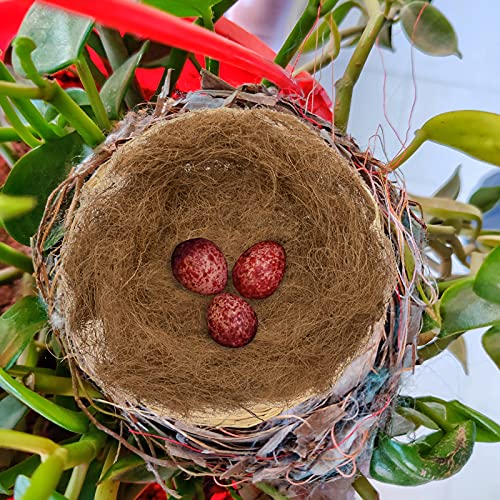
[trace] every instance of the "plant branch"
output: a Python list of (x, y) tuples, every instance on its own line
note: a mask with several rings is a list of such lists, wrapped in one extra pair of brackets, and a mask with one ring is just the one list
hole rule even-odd
[(6, 244), (0, 242), (0, 262), (8, 265), (13, 266), (30, 274), (34, 271), (32, 259), (27, 256), (23, 253), (18, 251)]
[[(352, 99), (353, 89), (359, 78), (363, 68), (381, 30), (385, 21), (385, 16), (378, 8), (376, 13), (371, 12), (371, 16), (357, 46), (354, 51), (343, 76), (335, 84), (336, 93), (335, 98), (335, 110), (334, 112), (335, 124), (342, 133), (346, 131), (348, 123)], [(365, 3), (370, 13), (370, 5)]]
[(11, 282), (21, 277), (24, 273), (25, 272), (21, 270), (13, 267), (11, 267), (0, 270), (0, 285), (3, 285)]
[(25, 126), (17, 114), (12, 105), (9, 101), (4, 95), (0, 95), (0, 107), (2, 108), (7, 119), (15, 130), (16, 130), (19, 136), (26, 144), (32, 148), (39, 146), (42, 142), (36, 139), (29, 129)]
[(65, 490), (64, 495), (68, 500), (78, 500), (81, 491), (86, 477), (89, 466), (89, 463), (83, 463), (73, 468), (70, 479)]
[(411, 142), (403, 151), (387, 164), (388, 170), (393, 171), (400, 167), (400, 166), (412, 156), (425, 141), (427, 137), (423, 130), (420, 129), (415, 132), (415, 136)]
[(34, 453), (39, 455), (43, 458), (48, 456), (54, 452), (59, 446), (50, 439), (18, 431), (5, 429), (0, 429), (0, 448), (12, 449), (28, 453)]
[(75, 65), (77, 69), (79, 77), (88, 96), (92, 109), (94, 112), (99, 127), (103, 130), (108, 130), (112, 127), (108, 117), (103, 103), (98, 91), (93, 77), (86, 59), (82, 55)]
[(364, 475), (359, 472), (354, 482), (353, 482), (352, 486), (361, 498), (363, 500), (379, 500), (380, 497), (378, 492)]

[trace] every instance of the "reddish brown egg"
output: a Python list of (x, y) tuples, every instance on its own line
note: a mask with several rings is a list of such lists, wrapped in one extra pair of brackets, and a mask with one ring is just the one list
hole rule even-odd
[(174, 250), (171, 260), (172, 271), (176, 279), (186, 288), (191, 291), (204, 295), (209, 295), (221, 292), (226, 287), (228, 276), (228, 270), (226, 261), (224, 256), (220, 249), (211, 241), (203, 238), (197, 238), (181, 242)]
[(273, 241), (262, 241), (249, 248), (240, 256), (235, 265), (232, 272), (232, 279), (235, 287), (240, 294), (244, 297), (254, 299), (262, 299), (268, 297), (274, 293), (282, 281), (285, 272), (286, 264), (286, 257), (284, 249), (281, 245)]
[(208, 308), (207, 315), (208, 331), (213, 340), (219, 344), (226, 347), (242, 347), (251, 342), (255, 335), (257, 330), (258, 322), (257, 315), (251, 306), (243, 299), (233, 294), (227, 293), (222, 293), (213, 298)]

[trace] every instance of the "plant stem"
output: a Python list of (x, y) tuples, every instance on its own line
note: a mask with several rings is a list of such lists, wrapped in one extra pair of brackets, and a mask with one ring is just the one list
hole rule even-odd
[(67, 451), (60, 447), (44, 461), (40, 465), (35, 471), (31, 478), (31, 482), (30, 485), (19, 500), (31, 500), (35, 498), (39, 500), (48, 500), (56, 488), (61, 478), (64, 468)]
[[(363, 68), (381, 30), (385, 21), (385, 16), (378, 7), (378, 2), (375, 0), (377, 4), (377, 12), (372, 12), (367, 25), (355, 49), (343, 75), (335, 84), (336, 93), (335, 98), (335, 108), (334, 112), (335, 124), (341, 132), (345, 132), (348, 124), (352, 98), (353, 89), (359, 78)], [(370, 4), (366, 2), (367, 9), (371, 8)]]
[(43, 91), (39, 87), (10, 82), (0, 81), (0, 94), (3, 95), (16, 98), (41, 99), (43, 96)]
[(400, 167), (402, 164), (410, 158), (425, 141), (427, 138), (426, 133), (420, 129), (415, 132), (415, 135), (412, 141), (403, 151), (387, 164), (388, 170), (393, 171)]
[[(318, 18), (321, 0), (308, 0), (307, 5), (300, 17), (277, 54), (274, 61), (277, 64), (285, 68), (294, 56), (313, 27)], [(332, 4), (335, 5), (336, 1)]]
[(69, 500), (78, 500), (79, 496), (85, 480), (89, 466), (89, 463), (83, 463), (73, 468), (71, 476), (64, 493), (64, 496)]
[(19, 136), (26, 144), (32, 148), (39, 146), (42, 142), (36, 139), (30, 131), (22, 122), (15, 111), (12, 105), (9, 101), (4, 95), (0, 95), (0, 106), (3, 110), (7, 119), (19, 135)]
[(338, 2), (338, 0), (324, 0), (322, 4), (321, 3), (320, 17), (324, 16), (332, 10)]
[(89, 431), (83, 435), (78, 442), (64, 445), (64, 448), (67, 452), (67, 457), (65, 465), (65, 469), (69, 469), (81, 464), (91, 462), (98, 454), (105, 442), (106, 438), (106, 434), (98, 430), (93, 426), (91, 426)]
[[(0, 142), (20, 141), (21, 139), (19, 135), (15, 129), (11, 127), (0, 127)], [(29, 131), (32, 132), (32, 130)]]
[(355, 480), (352, 485), (354, 489), (363, 500), (377, 500), (380, 498), (378, 492), (364, 475), (359, 472)]
[(21, 270), (16, 268), (10, 267), (0, 270), (0, 285), (10, 283), (15, 280), (21, 277), (24, 273), (25, 272)]
[[(129, 55), (128, 51), (119, 32), (106, 27), (100, 26), (99, 30), (100, 37), (105, 53), (114, 72), (128, 59)], [(143, 98), (138, 86), (135, 77), (126, 93), (125, 100), (128, 107), (131, 108), (142, 102)]]
[(112, 127), (108, 117), (103, 103), (98, 91), (93, 77), (86, 59), (82, 56), (75, 64), (81, 81), (85, 90), (87, 93), (90, 103), (95, 115), (99, 127), (104, 130), (108, 130)]
[(50, 439), (14, 430), (0, 429), (0, 448), (12, 449), (28, 453), (35, 453), (39, 455), (43, 458), (48, 456), (60, 447)]
[[(205, 14), (202, 18), (203, 26), (210, 31), (214, 31), (213, 14), (212, 10), (210, 6)], [(206, 67), (208, 71), (217, 76), (218, 76), (219, 72), (219, 61), (206, 57)]]
[(5, 244), (0, 242), (0, 262), (9, 265), (13, 266), (26, 272), (30, 274), (34, 271), (33, 267), (33, 263), (31, 259), (23, 253), (18, 251), (11, 247)]
[[(54, 131), (33, 103), (27, 99), (18, 99), (14, 98), (12, 100), (14, 104), (19, 110), (20, 112), (44, 140), (49, 140), (57, 137), (64, 132), (62, 130)], [(15, 80), (3, 62), (0, 61), (0, 80), (12, 83), (15, 83)]]

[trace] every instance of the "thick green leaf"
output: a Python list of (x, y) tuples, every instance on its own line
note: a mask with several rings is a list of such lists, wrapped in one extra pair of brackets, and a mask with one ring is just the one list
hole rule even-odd
[(446, 56), (454, 54), (461, 57), (458, 47), (458, 41), (453, 27), (443, 14), (436, 8), (425, 1), (415, 1), (408, 4), (400, 12), (401, 24), (405, 33), (412, 44), (424, 53), (434, 56)]
[(35, 148), (16, 162), (4, 186), (3, 193), (10, 195), (29, 195), (35, 197), (37, 201), (37, 207), (26, 215), (5, 221), (5, 226), (10, 235), (19, 242), (26, 245), (30, 245), (30, 238), (36, 231), (43, 215), (46, 201), (50, 194), (68, 174), (72, 166), (78, 163), (89, 150), (84, 144), (80, 136), (75, 132), (68, 135)]
[[(155, 481), (155, 476), (148, 470), (144, 460), (136, 455), (130, 455), (119, 459), (116, 463), (114, 463), (100, 480), (101, 482), (109, 480), (114, 480), (126, 483), (149, 483)], [(158, 467), (157, 471), (165, 481), (171, 478), (178, 470), (174, 468)]]
[(436, 433), (437, 442), (430, 447), (427, 440), (424, 447), (419, 445), (419, 441), (409, 444), (404, 444), (383, 435), (379, 438), (373, 454), (370, 466), (370, 473), (373, 478), (383, 482), (404, 486), (415, 486), (425, 484), (431, 481), (445, 479), (459, 472), (471, 456), (475, 439), (475, 424), (469, 421), (459, 425), (451, 431), (444, 434), (440, 432)]
[(8, 395), (0, 401), (0, 429), (13, 429), (24, 416), (28, 409), (25, 405), (11, 395)]
[(424, 215), (430, 215), (438, 218), (442, 220), (453, 219), (477, 222), (475, 232), (477, 234), (480, 232), (482, 224), (482, 213), (477, 207), (447, 198), (431, 197), (423, 197), (412, 195), (410, 195), (412, 199), (421, 205), (424, 213)]
[(3, 221), (23, 215), (31, 211), (36, 206), (36, 198), (29, 196), (10, 196), (1, 192), (0, 197), (0, 217)]
[(440, 312), (442, 320), (441, 330), (439, 336), (444, 337), (457, 333), (486, 326), (500, 324), (500, 305), (492, 303), (481, 298), (473, 292), (473, 286), (474, 280), (472, 279), (458, 283), (446, 289), (440, 301)]
[[(23, 475), (19, 475), (16, 480), (14, 490), (14, 499), (21, 499), (28, 489), (31, 483), (31, 479)], [(55, 491), (46, 500), (69, 500), (65, 496)]]
[(467, 346), (464, 337), (460, 336), (449, 345), (447, 349), (459, 362), (463, 369), (465, 374), (468, 375), (469, 373), (468, 365)]
[(500, 304), (500, 247), (497, 247), (487, 255), (475, 278), (473, 288), (474, 292), (480, 297), (488, 301), (496, 304)]
[(33, 337), (47, 322), (47, 313), (44, 306), (38, 298), (32, 296), (28, 296), (21, 299), (6, 311), (0, 318), (0, 366), (7, 369), (14, 364), (18, 357), (23, 351)]
[(475, 423), (476, 429), (476, 441), (481, 442), (500, 442), (500, 426), (495, 422), (481, 413), (467, 406), (456, 400), (450, 401), (445, 401), (435, 397), (420, 397), (415, 400), (429, 408), (441, 418), (450, 424), (460, 424), (466, 421), (471, 421)]
[(471, 110), (461, 110), (444, 113), (436, 116), (427, 121), (417, 133), (424, 139), (430, 140), (459, 150), (477, 159), (500, 166), (500, 114)]
[(204, 17), (209, 12), (211, 12), (211, 8), (222, 0), (143, 0), (144, 3), (179, 17)]
[(485, 333), (482, 338), (482, 344), (485, 350), (495, 364), (500, 370), (500, 326), (494, 326)]
[(461, 186), (460, 172), (461, 166), (459, 165), (454, 171), (450, 177), (436, 192), (433, 196), (435, 197), (446, 198), (456, 200), (460, 192)]
[[(87, 38), (93, 26), (93, 20), (91, 19), (71, 14), (64, 10), (53, 8), (40, 3), (34, 3), (26, 15), (18, 32), (18, 36), (30, 37), (38, 47), (32, 54), (34, 63), (39, 72), (49, 74), (69, 66), (75, 62), (81, 54)], [(21, 66), (20, 61), (15, 53), (13, 53), (13, 65), (16, 72), (22, 76), (26, 76)]]
[(17, 464), (7, 469), (0, 472), (0, 493), (11, 495), (16, 479), (20, 475), (31, 475), (41, 462), (39, 455), (33, 455)]
[(0, 368), (0, 387), (39, 414), (59, 426), (75, 433), (83, 433), (87, 431), (89, 424), (87, 417), (81, 412), (72, 411), (62, 407), (43, 397), (26, 387), (21, 383), (9, 376), (4, 370)]
[(421, 426), (431, 429), (435, 430), (439, 430), (439, 426), (435, 422), (425, 415), (417, 410), (411, 407), (407, 406), (399, 406), (396, 410), (398, 414), (399, 414), (416, 425), (417, 428)]
[(500, 200), (500, 186), (495, 186), (493, 187), (486, 187), (478, 189), (477, 191), (473, 193), (468, 202), (470, 204), (477, 206), (483, 213), (488, 211), (495, 207)]
[(118, 119), (120, 115), (120, 108), (125, 97), (127, 91), (134, 75), (135, 70), (138, 66), (144, 53), (147, 48), (147, 41), (138, 52), (126, 60), (107, 80), (101, 90), (100, 95), (109, 118), (114, 119)]

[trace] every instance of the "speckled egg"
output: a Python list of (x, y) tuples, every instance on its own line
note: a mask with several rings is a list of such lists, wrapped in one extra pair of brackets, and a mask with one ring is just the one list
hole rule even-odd
[(235, 348), (245, 346), (253, 340), (257, 331), (258, 321), (257, 316), (251, 305), (241, 298), (233, 294), (227, 293), (222, 293), (213, 298), (208, 308), (207, 315), (208, 331), (213, 340), (222, 346)]
[(249, 248), (240, 256), (235, 265), (232, 272), (232, 279), (235, 287), (240, 294), (244, 297), (254, 299), (262, 299), (268, 297), (274, 293), (282, 281), (285, 272), (286, 264), (286, 257), (284, 248), (278, 243), (273, 241), (262, 241)]
[(214, 243), (207, 239), (203, 238), (197, 238), (183, 241), (175, 248), (171, 258), (172, 271), (174, 276), (180, 284), (189, 290), (204, 295), (210, 295), (219, 293), (224, 289), (227, 283), (228, 275), (227, 263), (222, 252)]

